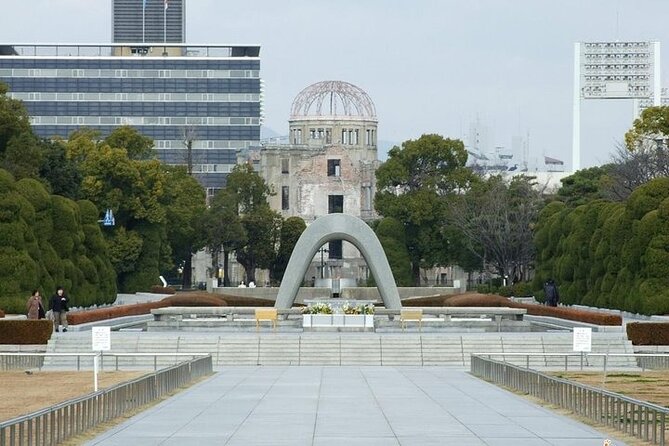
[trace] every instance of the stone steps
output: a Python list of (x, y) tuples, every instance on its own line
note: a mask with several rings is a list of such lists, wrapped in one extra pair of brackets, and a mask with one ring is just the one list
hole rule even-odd
[[(215, 367), (242, 365), (333, 365), (468, 366), (472, 353), (487, 353), (502, 354), (498, 358), (523, 366), (528, 362), (525, 356), (503, 355), (511, 353), (563, 353), (572, 351), (572, 339), (569, 333), (471, 333), (458, 335), (452, 334), (384, 333), (260, 333), (256, 334), (240, 333), (190, 333), (112, 332), (112, 353), (163, 353), (169, 355), (158, 357), (118, 358), (120, 366), (144, 367), (165, 366), (183, 359), (168, 353), (208, 353), (212, 355)], [(47, 346), (47, 352), (68, 353), (91, 353), (90, 333), (70, 333), (54, 335)], [(612, 353), (634, 353), (631, 344), (620, 334), (604, 333), (593, 333), (593, 352)], [(529, 357), (529, 367), (564, 368), (564, 357)], [(77, 358), (47, 357), (44, 362), (45, 367), (65, 368), (76, 366)], [(635, 359), (610, 357), (607, 364), (609, 368), (635, 366)], [(90, 367), (93, 359), (81, 357), (79, 367)], [(107, 356), (104, 367), (115, 367), (117, 359)], [(601, 365), (603, 360), (589, 357), (590, 364)], [(576, 364), (581, 358), (569, 358), (569, 364)]]

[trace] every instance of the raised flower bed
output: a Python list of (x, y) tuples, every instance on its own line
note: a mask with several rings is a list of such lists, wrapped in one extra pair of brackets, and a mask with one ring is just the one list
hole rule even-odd
[(330, 304), (326, 303), (316, 303), (305, 307), (303, 314), (303, 328), (307, 329), (320, 328), (355, 328), (362, 329), (374, 327), (374, 307), (372, 304), (362, 305), (351, 305), (347, 303), (342, 306), (335, 312)]

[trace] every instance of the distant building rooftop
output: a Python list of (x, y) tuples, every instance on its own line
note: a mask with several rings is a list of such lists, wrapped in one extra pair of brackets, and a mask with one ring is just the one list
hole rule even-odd
[[(37, 43), (29, 44), (7, 44), (0, 43), (0, 56), (19, 57), (155, 57), (221, 58), (239, 58), (243, 57), (258, 58), (260, 51), (260, 45), (203, 44), (159, 43), (130, 43), (76, 44)], [(159, 50), (154, 53), (154, 48)]]

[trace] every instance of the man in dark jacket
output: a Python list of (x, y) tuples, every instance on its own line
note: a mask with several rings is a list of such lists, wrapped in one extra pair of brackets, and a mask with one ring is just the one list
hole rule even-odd
[(67, 332), (68, 322), (67, 324), (68, 298), (62, 286), (58, 286), (55, 294), (50, 299), (50, 308), (53, 314), (53, 322), (55, 331), (58, 332), (61, 324), (63, 327), (63, 332)]
[(556, 284), (553, 279), (548, 279), (544, 285), (545, 300), (547, 305), (555, 307), (559, 301), (559, 293), (558, 288)]

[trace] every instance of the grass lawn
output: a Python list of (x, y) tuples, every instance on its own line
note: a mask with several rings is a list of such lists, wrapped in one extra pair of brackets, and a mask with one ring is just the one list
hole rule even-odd
[(623, 373), (617, 372), (610, 372), (605, 375), (600, 372), (564, 372), (554, 373), (551, 375), (592, 386), (601, 388), (628, 396), (632, 398), (653, 403), (665, 407), (669, 407), (669, 371), (662, 371), (628, 372)]

